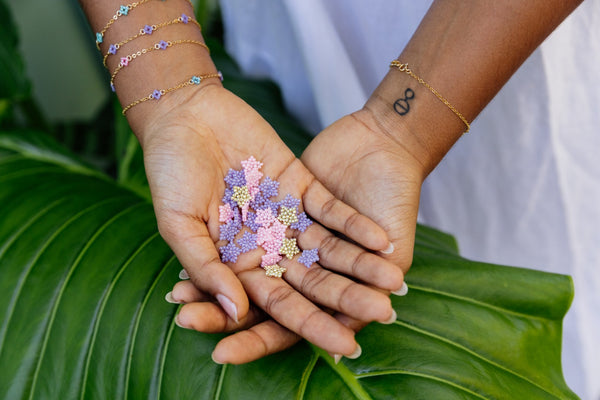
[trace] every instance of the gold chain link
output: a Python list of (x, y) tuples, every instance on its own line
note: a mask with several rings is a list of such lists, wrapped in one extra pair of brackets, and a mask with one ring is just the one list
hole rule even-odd
[(466, 118), (447, 100), (438, 92), (426, 82), (421, 78), (414, 73), (409, 67), (407, 63), (402, 63), (398, 60), (394, 60), (390, 63), (390, 67), (395, 67), (400, 71), (406, 73), (428, 89), (442, 102), (460, 118), (467, 128), (464, 133), (468, 133), (470, 129), (470, 125)]

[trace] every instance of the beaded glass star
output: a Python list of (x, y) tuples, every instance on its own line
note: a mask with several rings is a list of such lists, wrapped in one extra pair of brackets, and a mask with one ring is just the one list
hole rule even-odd
[(269, 266), (265, 266), (265, 272), (267, 276), (272, 277), (276, 277), (281, 278), (284, 272), (286, 272), (286, 268), (281, 267), (278, 265), (273, 265)]
[(304, 264), (307, 268), (311, 268), (312, 264), (319, 261), (318, 250), (317, 248), (313, 249), (307, 250), (302, 251), (302, 255), (298, 258), (298, 262)]

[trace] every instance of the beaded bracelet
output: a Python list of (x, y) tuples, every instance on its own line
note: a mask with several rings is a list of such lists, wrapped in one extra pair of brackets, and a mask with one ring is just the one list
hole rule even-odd
[(426, 82), (421, 78), (414, 73), (409, 67), (407, 63), (402, 63), (398, 60), (394, 60), (390, 63), (390, 67), (396, 67), (399, 71), (404, 72), (416, 80), (427, 88), (441, 101), (452, 111), (460, 118), (467, 128), (464, 133), (468, 133), (470, 129), (470, 125), (466, 118), (438, 92)]
[(115, 92), (114, 84), (114, 80), (118, 73), (124, 68), (128, 66), (131, 61), (149, 52), (156, 50), (165, 50), (170, 47), (174, 45), (185, 44), (195, 44), (204, 47), (210, 53), (208, 46), (204, 43), (196, 40), (185, 39), (185, 40), (170, 41), (166, 41), (162, 40), (151, 47), (140, 50), (134, 53), (122, 58), (119, 64), (113, 73), (110, 80), (110, 86), (112, 91)]
[(164, 95), (183, 88), (194, 85), (198, 85), (205, 79), (214, 78), (218, 78), (223, 81), (223, 74), (219, 71), (216, 73), (201, 75), (194, 75), (189, 79), (177, 85), (167, 89), (157, 89), (147, 96), (144, 97), (133, 102), (123, 109), (122, 114), (125, 115), (128, 110), (135, 106), (150, 100), (158, 100)]
[(107, 58), (111, 55), (115, 55), (120, 48), (124, 45), (142, 36), (151, 35), (155, 31), (163, 27), (181, 23), (186, 24), (190, 22), (194, 23), (201, 30), (201, 25), (195, 19), (191, 18), (185, 14), (182, 14), (181, 16), (173, 20), (154, 25), (146, 25), (140, 29), (139, 33), (124, 40), (118, 43), (112, 44), (110, 45), (108, 50), (103, 59), (103, 63), (106, 68), (106, 64)]
[(136, 7), (151, 0), (142, 0), (126, 5), (121, 5), (115, 14), (107, 23), (101, 31), (96, 33), (96, 45), (99, 50), (100, 43), (103, 43), (104, 36), (106, 32), (114, 22), (115, 22), (122, 16), (127, 16), (129, 12)]

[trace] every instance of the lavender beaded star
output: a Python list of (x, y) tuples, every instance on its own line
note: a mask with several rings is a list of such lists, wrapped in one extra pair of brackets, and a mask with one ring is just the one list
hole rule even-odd
[(237, 202), (232, 199), (234, 192), (232, 188), (226, 188), (222, 200), (223, 203), (228, 204), (234, 209), (237, 207)]
[(239, 232), (242, 225), (234, 219), (235, 220), (231, 220), (225, 224), (220, 225), (220, 240), (233, 241), (235, 237)]
[(224, 262), (236, 262), (238, 257), (241, 254), (241, 250), (235, 243), (231, 242), (226, 245), (227, 246), (220, 247), (221, 256), (221, 260)]
[(246, 181), (245, 178), (244, 173), (245, 172), (232, 169), (229, 169), (229, 170), (227, 174), (224, 179), (228, 186), (232, 188), (236, 186), (240, 187), (246, 185)]
[(304, 264), (307, 268), (311, 268), (312, 264), (319, 261), (318, 250), (317, 248), (313, 249), (307, 250), (302, 251), (302, 255), (298, 258), (298, 262)]
[(248, 228), (250, 228), (252, 232), (256, 233), (258, 230), (260, 226), (256, 221), (256, 213), (249, 211), (247, 217), (245, 224)]
[(290, 228), (297, 230), (301, 232), (305, 232), (308, 227), (313, 223), (308, 217), (305, 212), (300, 213), (296, 216), (298, 220), (290, 225)]
[(299, 207), (300, 203), (300, 199), (295, 198), (289, 194), (287, 194), (284, 199), (280, 202), (280, 205), (290, 208), (295, 208)]
[(264, 197), (264, 198), (269, 199), (278, 196), (278, 194), (279, 182), (277, 181), (272, 180), (271, 178), (267, 176), (259, 186), (260, 191)]
[(257, 235), (251, 233), (247, 231), (245, 231), (243, 235), (240, 239), (238, 239), (237, 243), (241, 248), (241, 252), (244, 253), (248, 252), (257, 248), (258, 247), (256, 239), (257, 239)]

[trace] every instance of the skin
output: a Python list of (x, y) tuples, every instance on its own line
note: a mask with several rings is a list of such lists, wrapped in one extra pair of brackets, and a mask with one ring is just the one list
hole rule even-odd
[[(302, 337), (331, 352), (350, 355), (357, 350), (354, 331), (332, 317), (331, 312), (338, 311), (363, 321), (391, 321), (395, 315), (388, 297), (380, 291), (348, 278), (354, 276), (367, 283), (389, 291), (401, 288), (404, 273), (392, 263), (372, 253), (389, 247), (389, 240), (384, 230), (371, 220), (334, 197), (290, 151), (267, 122), (243, 101), (222, 87), (218, 79), (210, 78), (200, 84), (169, 93), (158, 101), (149, 101), (138, 104), (127, 112), (127, 118), (143, 148), (145, 165), (160, 233), (176, 254), (202, 299), (212, 301), (208, 306), (213, 316), (205, 319), (202, 306), (193, 302), (182, 307), (176, 321), (179, 326), (202, 331), (206, 329), (206, 321), (217, 321), (226, 325), (251, 326), (257, 315), (269, 314), (271, 325), (285, 327), (287, 337)], [(281, 182), (280, 192), (302, 199), (301, 207), (318, 223), (297, 236), (300, 247), (321, 249), (321, 262), (310, 270), (293, 260), (280, 264), (288, 269), (284, 279), (268, 278), (260, 267), (260, 250), (245, 254), (234, 264), (222, 264), (219, 255), (219, 220), (218, 210), (225, 188), (224, 178), (230, 168), (239, 169), (242, 161), (252, 156), (263, 162), (263, 173)], [(216, 69), (206, 49), (197, 45), (186, 44), (147, 53), (119, 72), (114, 81), (117, 94), (124, 107), (156, 89), (172, 87), (194, 75), (215, 73)], [(193, 15), (188, 3), (182, 0), (170, 2), (150, 2), (140, 5), (116, 21), (106, 32), (100, 51), (105, 55), (109, 45), (131, 36), (147, 23), (156, 24), (176, 18), (183, 12)], [(160, 40), (189, 39), (203, 41), (201, 33), (195, 26), (179, 24), (139, 38), (123, 46), (116, 55), (108, 58), (108, 71), (114, 71), (121, 57), (152, 46)], [(81, 0), (81, 4), (94, 31), (101, 31), (121, 2)], [(331, 232), (337, 232), (352, 241), (344, 241)], [(264, 352), (278, 351), (277, 347), (266, 346)], [(328, 308), (327, 312), (316, 305)]]
[[(372, 218), (384, 228), (395, 248), (394, 254), (385, 257), (406, 272), (411, 264), (420, 191), (423, 181), (465, 131), (466, 126), (452, 111), (414, 78), (396, 69), (391, 69), (362, 109), (340, 119), (318, 135), (300, 158), (311, 171), (335, 196)], [(582, 2), (577, 0), (489, 1), (437, 0), (433, 4), (416, 32), (398, 58), (402, 62), (408, 62), (412, 70), (440, 93), (470, 121), (476, 117), (532, 52)], [(219, 342), (212, 357), (219, 362), (238, 363), (248, 362), (291, 346), (301, 338), (259, 314), (253, 314), (255, 326), (224, 324), (219, 312), (205, 303), (202, 291), (188, 281), (182, 281), (173, 288), (172, 297), (179, 302), (197, 301), (198, 313), (210, 317), (199, 330), (207, 332), (238, 331)], [(364, 326), (364, 321), (336, 312), (333, 316), (346, 326), (357, 331)], [(411, 110), (402, 116), (394, 108), (395, 101), (406, 99), (407, 88), (413, 89), (414, 97), (408, 101)]]

